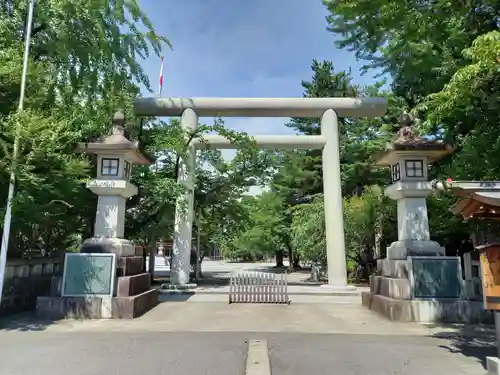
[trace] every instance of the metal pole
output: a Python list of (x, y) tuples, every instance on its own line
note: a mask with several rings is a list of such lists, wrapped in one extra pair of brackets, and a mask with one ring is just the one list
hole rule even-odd
[(197, 243), (196, 247), (197, 251), (196, 266), (196, 280), (198, 281), (200, 278), (200, 239), (201, 213), (200, 215), (201, 210), (198, 210), (197, 221)]
[[(19, 149), (19, 141), (21, 130), (21, 124), (17, 120), (16, 125), (15, 134), (12, 157), (12, 161), (10, 175), (10, 180), (6, 205), (6, 210), (4, 218), (4, 222), (1, 247), (0, 252), (0, 304), (2, 300), (6, 263), (12, 216), (12, 207), (15, 191), (15, 176), (17, 165), (17, 160)], [(35, 5), (35, 0), (30, 0), (25, 39), (25, 48), (23, 66), (21, 81), (20, 95), (18, 109), (18, 113), (22, 112), (24, 108), (24, 102), (29, 58), (32, 27), (33, 16)]]
[(159, 97), (161, 97), (162, 92), (163, 80), (164, 59), (164, 58), (162, 55), (161, 60), (161, 64), (160, 71), (158, 88), (157, 95)]
[(494, 311), (494, 318), (496, 331), (497, 343), (497, 355), (500, 359), (500, 311)]

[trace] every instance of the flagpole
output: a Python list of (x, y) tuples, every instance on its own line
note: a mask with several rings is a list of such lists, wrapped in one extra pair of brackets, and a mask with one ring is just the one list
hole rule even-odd
[[(16, 123), (15, 134), (13, 148), (12, 159), (8, 192), (2, 237), (2, 242), (0, 252), (0, 304), (2, 300), (7, 256), (12, 216), (12, 207), (15, 191), (15, 181), (18, 155), (19, 151), (19, 141), (21, 130), (21, 124), (19, 120)], [(29, 8), (25, 39), (25, 48), (19, 100), (18, 109), (18, 113), (22, 112), (24, 108), (25, 91), (26, 85), (29, 58), (31, 37), (33, 17), (35, 5), (35, 0), (29, 0)]]
[(161, 60), (160, 73), (159, 78), (159, 82), (157, 94), (158, 97), (161, 97), (162, 92), (163, 80), (163, 74), (164, 62), (164, 58), (162, 55)]
[[(164, 60), (164, 58), (165, 57), (161, 56), (161, 61), (159, 78), (159, 82), (158, 86), (157, 97), (160, 98), (162, 93), (163, 79)], [(158, 160), (157, 160), (154, 165), (153, 168), (156, 172), (159, 169)]]

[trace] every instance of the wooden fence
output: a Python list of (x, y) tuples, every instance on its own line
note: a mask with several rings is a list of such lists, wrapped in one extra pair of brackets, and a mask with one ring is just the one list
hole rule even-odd
[(281, 304), (289, 304), (287, 274), (272, 274), (257, 272), (240, 272), (230, 276), (229, 303), (258, 303)]

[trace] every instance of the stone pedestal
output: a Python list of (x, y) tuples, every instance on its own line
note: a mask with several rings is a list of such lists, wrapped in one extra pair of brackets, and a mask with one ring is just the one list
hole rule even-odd
[[(381, 314), (391, 320), (409, 322), (427, 322), (473, 323), (492, 322), (492, 314), (485, 310), (480, 301), (466, 301), (461, 296), (442, 298), (438, 292), (435, 297), (427, 296), (421, 298), (415, 295), (415, 289), (418, 282), (415, 278), (422, 277), (422, 273), (412, 275), (412, 260), (410, 256), (405, 260), (384, 259), (377, 262), (377, 274), (370, 277), (370, 292), (362, 292), (362, 304), (366, 307)], [(433, 261), (436, 267), (440, 262), (444, 262), (451, 257), (442, 257)], [(429, 273), (434, 272), (429, 269)], [(441, 282), (436, 279), (436, 283)]]
[(387, 249), (387, 258), (393, 260), (406, 260), (408, 256), (445, 256), (445, 249), (438, 243), (434, 241), (426, 240), (422, 240), (404, 239), (393, 242)]
[(53, 295), (45, 297), (38, 297), (36, 311), (38, 317), (44, 319), (104, 319), (109, 318), (132, 319), (142, 315), (157, 305), (158, 301), (158, 291), (151, 288), (151, 278), (149, 273), (145, 273), (143, 269), (143, 258), (139, 256), (119, 257), (117, 271), (116, 291), (112, 297), (98, 297), (90, 295), (79, 297), (65, 297), (60, 294), (60, 287), (51, 288)]
[(134, 256), (136, 253), (136, 249), (135, 245), (128, 240), (120, 238), (98, 237), (93, 237), (84, 241), (80, 248), (80, 253), (113, 253), (117, 254), (117, 257), (125, 257)]

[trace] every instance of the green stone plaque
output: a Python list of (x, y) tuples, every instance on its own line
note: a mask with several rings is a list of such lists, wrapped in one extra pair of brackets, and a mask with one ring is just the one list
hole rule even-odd
[(63, 276), (62, 291), (62, 296), (112, 296), (114, 291), (116, 274), (116, 254), (112, 253), (68, 253), (65, 257), (65, 263)]
[(412, 287), (412, 293), (414, 298), (461, 298), (462, 294), (463, 282), (461, 272), (461, 264), (460, 257), (418, 256), (416, 257), (409, 257), (410, 263), (410, 280)]

